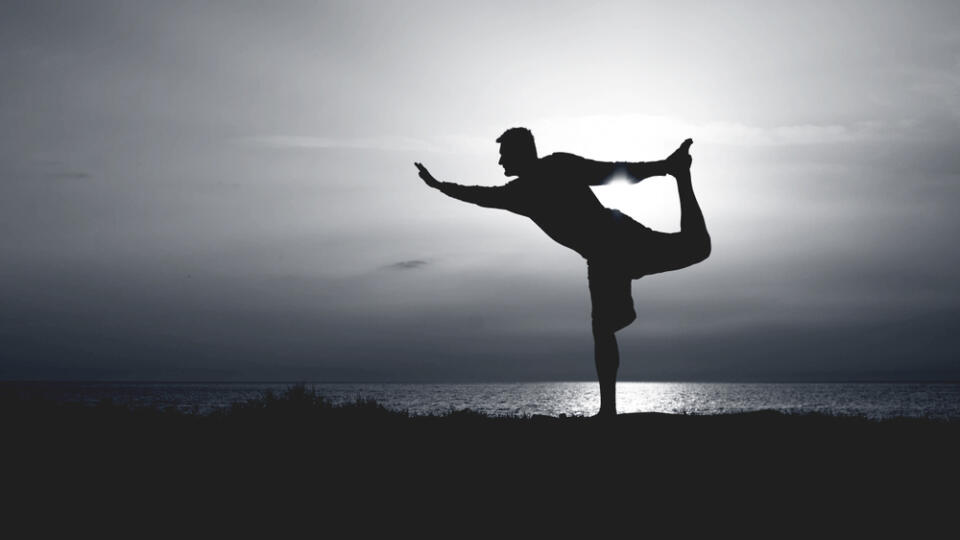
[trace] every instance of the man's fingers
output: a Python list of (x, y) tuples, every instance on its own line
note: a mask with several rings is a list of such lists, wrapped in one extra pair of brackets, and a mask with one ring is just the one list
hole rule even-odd
[(430, 185), (437, 183), (437, 182), (432, 176), (429, 172), (422, 164), (418, 162), (413, 162), (418, 169), (420, 178), (422, 179)]

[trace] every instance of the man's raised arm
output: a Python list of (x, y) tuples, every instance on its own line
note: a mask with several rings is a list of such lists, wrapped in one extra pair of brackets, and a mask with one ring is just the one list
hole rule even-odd
[(617, 173), (625, 173), (629, 182), (637, 183), (646, 178), (656, 176), (675, 175), (677, 171), (681, 171), (689, 168), (690, 164), (689, 148), (692, 143), (692, 139), (686, 139), (681, 143), (680, 147), (664, 160), (645, 162), (603, 162), (592, 160), (569, 154), (554, 154), (562, 157), (564, 167), (591, 185), (601, 185), (607, 182)]
[(579, 182), (583, 182), (589, 185), (602, 185), (608, 182), (618, 173), (623, 173), (631, 183), (636, 183), (646, 178), (654, 176), (660, 176), (668, 174), (669, 167), (666, 160), (649, 162), (611, 162), (597, 161), (566, 153), (559, 153), (549, 156), (555, 160), (558, 173)]
[(448, 182), (437, 181), (422, 164), (415, 162), (419, 175), (429, 187), (437, 189), (452, 198), (490, 208), (508, 209), (510, 200), (504, 187), (466, 186)]

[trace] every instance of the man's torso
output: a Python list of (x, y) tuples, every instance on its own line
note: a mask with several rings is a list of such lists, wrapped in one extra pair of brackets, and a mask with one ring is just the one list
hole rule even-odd
[(546, 234), (559, 243), (577, 252), (588, 260), (603, 242), (610, 224), (610, 211), (601, 204), (588, 185), (588, 180), (577, 176), (577, 157), (569, 154), (552, 154), (540, 159), (535, 173), (526, 175), (506, 184), (511, 204), (509, 210), (531, 218)]

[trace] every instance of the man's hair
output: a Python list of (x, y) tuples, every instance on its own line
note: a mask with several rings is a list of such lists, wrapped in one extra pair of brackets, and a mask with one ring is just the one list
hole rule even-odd
[(533, 136), (529, 129), (522, 127), (514, 127), (505, 131), (501, 136), (496, 139), (496, 142), (517, 152), (528, 155), (535, 158), (537, 156), (537, 152)]

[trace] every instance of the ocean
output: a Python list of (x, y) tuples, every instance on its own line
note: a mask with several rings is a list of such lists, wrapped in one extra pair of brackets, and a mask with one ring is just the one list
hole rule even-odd
[[(960, 383), (737, 383), (619, 382), (617, 389), (618, 413), (648, 412), (710, 415), (765, 410), (774, 410), (790, 413), (814, 413), (863, 416), (875, 419), (902, 417), (945, 419), (960, 419)], [(418, 415), (468, 409), (494, 416), (568, 415), (592, 415), (600, 408), (597, 382), (549, 382), (545, 383), (456, 384), (360, 383), (305, 383), (335, 403), (348, 402), (360, 398), (371, 398), (388, 408)], [(134, 407), (175, 408), (185, 412), (208, 413), (235, 403), (258, 398), (268, 391), (281, 393), (294, 383), (250, 383), (78, 382), (2, 382), (0, 389), (61, 402), (96, 403), (104, 399)]]

